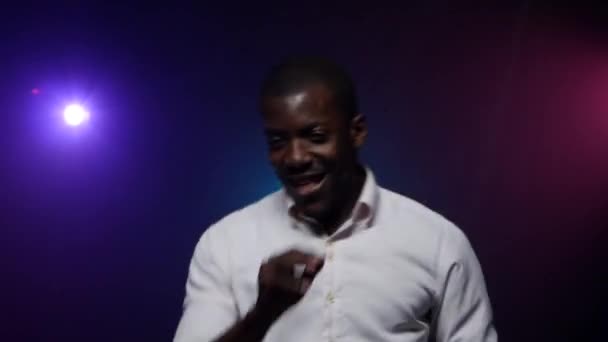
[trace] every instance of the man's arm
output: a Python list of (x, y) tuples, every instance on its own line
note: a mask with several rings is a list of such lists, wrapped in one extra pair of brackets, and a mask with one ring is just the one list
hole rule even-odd
[(197, 342), (210, 341), (234, 324), (239, 319), (235, 300), (230, 290), (231, 286), (228, 261), (229, 256), (225, 239), (221, 234), (222, 232), (211, 227), (203, 235), (196, 246), (190, 264), (188, 277), (186, 285), (186, 294), (183, 306), (183, 312), (173, 342)]
[(254, 308), (246, 316), (231, 327), (228, 331), (224, 332), (222, 336), (213, 341), (215, 342), (261, 342), (272, 324), (276, 319), (265, 314), (258, 309)]
[(479, 342), (497, 342), (497, 335), (493, 323), (493, 315), (480, 264), (467, 238), (461, 231), (454, 227), (447, 227), (439, 254), (438, 261), (438, 275), (440, 282), (440, 287), (437, 292), (439, 296), (434, 319), (432, 325), (432, 334), (438, 342), (462, 341)]
[[(295, 250), (290, 250), (269, 260), (261, 265), (258, 276), (258, 296), (255, 306), (245, 317), (234, 325), (218, 339), (214, 342), (261, 342), (272, 324), (290, 307), (299, 301), (311, 285), (314, 278), (323, 266), (323, 258)], [(295, 263), (305, 265), (301, 278), (295, 278), (293, 272)]]
[[(186, 290), (186, 298), (184, 302), (184, 311), (173, 342), (229, 342), (233, 341), (246, 342), (257, 342), (262, 341), (268, 330), (284, 311), (297, 302), (306, 292), (323, 264), (322, 258), (293, 250), (271, 258), (267, 262), (260, 266), (258, 278), (258, 297), (255, 305), (244, 318), (239, 318), (235, 300), (231, 291), (228, 245), (221, 235), (216, 237), (218, 231), (209, 229), (203, 236), (197, 245), (191, 262)], [(302, 279), (295, 279), (293, 275), (294, 264), (306, 264)]]

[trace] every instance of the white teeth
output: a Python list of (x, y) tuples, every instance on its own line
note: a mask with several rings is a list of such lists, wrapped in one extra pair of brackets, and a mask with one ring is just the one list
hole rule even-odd
[(311, 176), (306, 178), (292, 181), (292, 186), (297, 187), (303, 187), (316, 185), (320, 183), (323, 179), (323, 177), (322, 176), (319, 180), (319, 176)]

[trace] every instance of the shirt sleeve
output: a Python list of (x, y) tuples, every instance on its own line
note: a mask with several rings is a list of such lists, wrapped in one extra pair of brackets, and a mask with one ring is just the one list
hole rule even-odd
[(235, 301), (231, 288), (230, 276), (228, 270), (229, 262), (226, 242), (215, 227), (211, 227), (203, 234), (196, 247), (190, 264), (183, 307), (183, 313), (174, 338), (174, 342), (208, 342), (218, 337), (238, 320), (238, 316)]
[(436, 342), (497, 342), (497, 334), (493, 324), (493, 316), (490, 302), (480, 264), (466, 236), (454, 226), (448, 229), (441, 244), (438, 261), (438, 275), (440, 287), (437, 292), (439, 296), (433, 322), (432, 333)]

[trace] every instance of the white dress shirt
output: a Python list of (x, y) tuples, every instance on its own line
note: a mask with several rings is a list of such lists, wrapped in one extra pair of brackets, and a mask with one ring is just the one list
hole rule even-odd
[(402, 342), (425, 341), (493, 342), (498, 339), (492, 321), (492, 312), (480, 266), (469, 242), (460, 229), (438, 214), (412, 200), (378, 186), (371, 171), (367, 170), (363, 189), (350, 217), (332, 236), (318, 236), (305, 224), (295, 219), (288, 213), (292, 203), (282, 189), (257, 202), (227, 216), (206, 230), (197, 245), (190, 265), (183, 314), (175, 336), (174, 342), (206, 342), (218, 337), (247, 313), (257, 301), (257, 277), (260, 265), (265, 259), (293, 248), (323, 256), (326, 261), (305, 296), (274, 323), (264, 338), (265, 342), (360, 341), (397, 341)]

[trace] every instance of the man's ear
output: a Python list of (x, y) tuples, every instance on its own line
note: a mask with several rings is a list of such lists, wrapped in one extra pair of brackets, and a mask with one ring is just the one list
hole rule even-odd
[(363, 114), (357, 114), (351, 119), (350, 132), (351, 140), (353, 144), (356, 148), (360, 148), (364, 143), (367, 137), (368, 132), (367, 128), (366, 119)]

